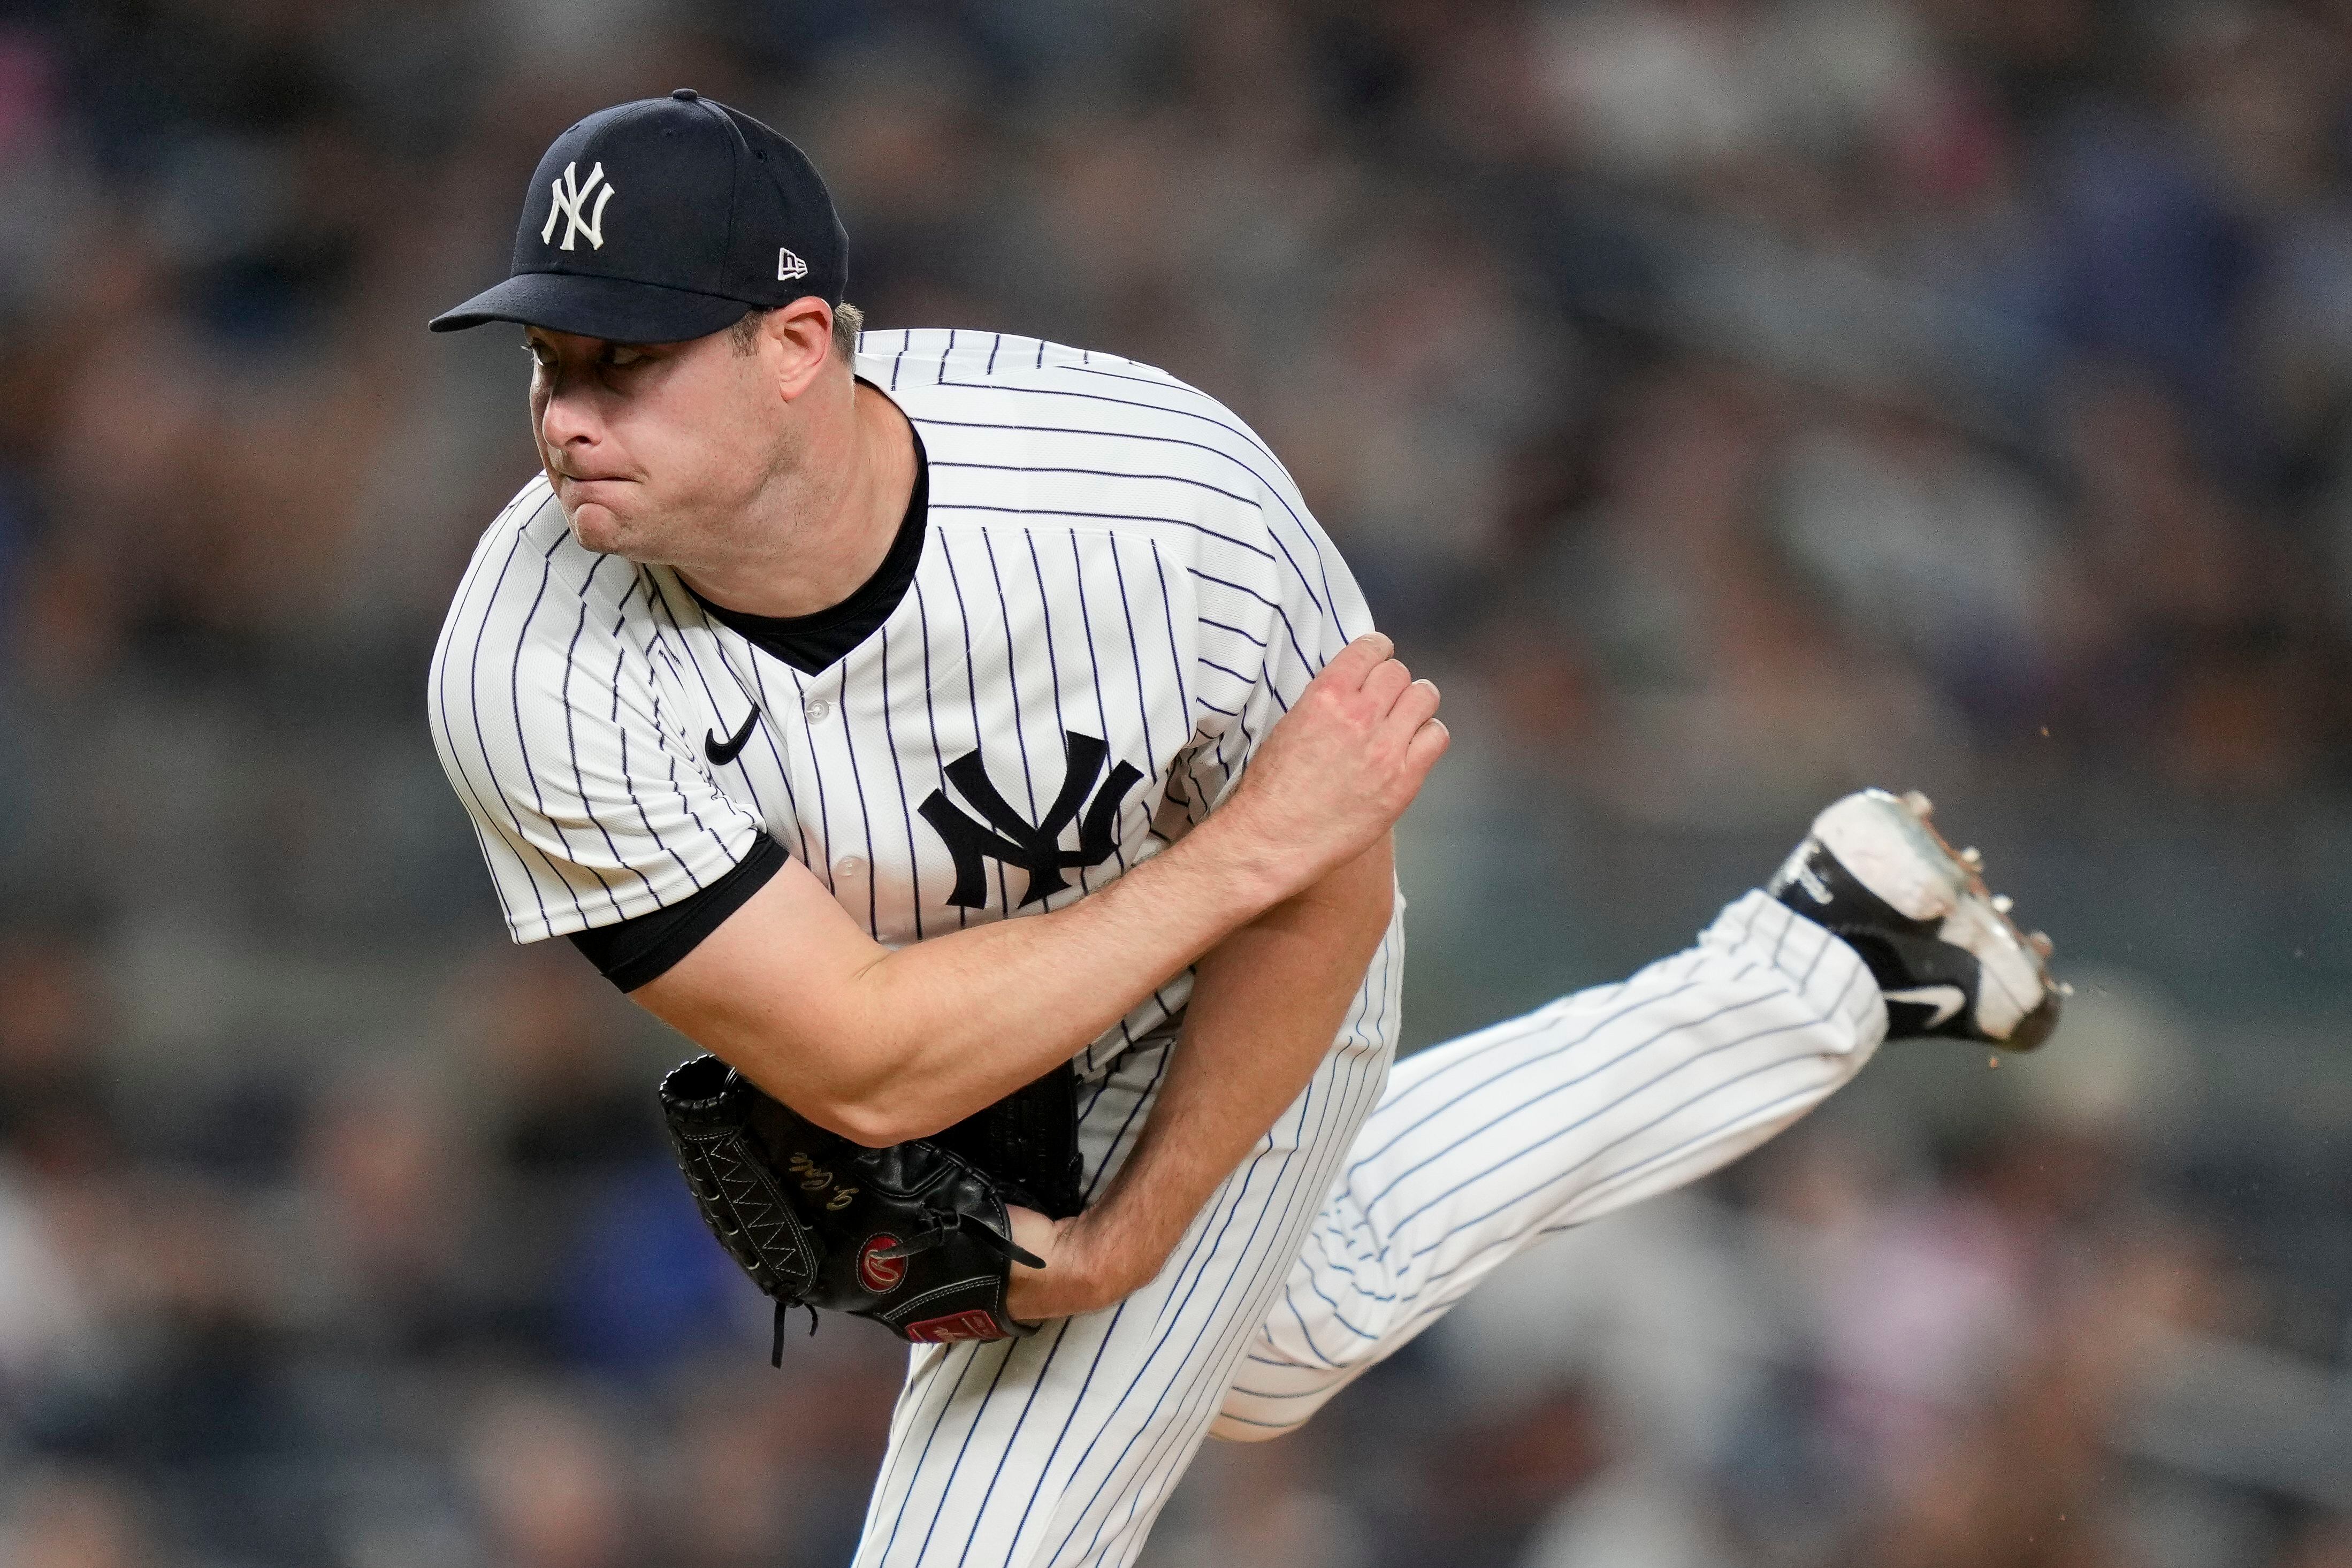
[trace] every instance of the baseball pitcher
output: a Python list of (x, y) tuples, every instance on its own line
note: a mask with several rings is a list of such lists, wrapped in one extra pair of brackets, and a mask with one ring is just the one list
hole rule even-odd
[(914, 1347), (856, 1562), (864, 1568), (1129, 1563), (1202, 1437), (1264, 1438), (1289, 1429), (1535, 1239), (1714, 1170), (1791, 1124), (1859, 1071), (1891, 1030), (2031, 1049), (2055, 1023), (2046, 951), (1927, 825), (1925, 800), (1865, 791), (1829, 806), (1778, 877), (1732, 902), (1686, 952), (1390, 1067), (1399, 1025), (1402, 926), (1388, 833), (1447, 746), (1435, 688), (1402, 664), (1279, 461), (1213, 398), (1133, 361), (979, 330), (857, 331), (844, 232), (819, 174), (793, 144), (751, 117), (687, 90), (594, 113), (558, 137), (530, 182), (508, 278), (431, 324), (520, 323), (541, 469), (488, 528), (457, 592), (430, 669), (429, 720), (518, 941), (567, 937), (619, 988), (705, 1051), (662, 1086), (680, 1165), (718, 1237), (779, 1302), (866, 1315)]

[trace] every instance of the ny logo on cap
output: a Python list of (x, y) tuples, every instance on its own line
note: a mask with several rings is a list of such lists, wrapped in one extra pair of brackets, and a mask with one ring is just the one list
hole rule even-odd
[[(600, 250), (604, 241), (601, 230), (602, 214), (615, 188), (605, 181), (600, 161), (583, 183), (577, 180), (576, 162), (568, 162), (562, 177), (551, 183), (553, 204), (541, 234), (542, 243), (551, 243), (558, 218), (566, 219), (567, 226), (559, 248), (568, 251), (574, 250), (576, 238), (584, 233), (593, 248)], [(582, 216), (582, 204), (593, 191), (596, 197), (588, 216)]]

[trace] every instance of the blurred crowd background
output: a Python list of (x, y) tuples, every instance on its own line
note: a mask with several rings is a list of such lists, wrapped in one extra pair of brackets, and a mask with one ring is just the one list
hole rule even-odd
[(499, 330), (429, 340), (425, 318), (502, 274), (522, 185), (547, 140), (586, 110), (688, 83), (769, 119), (827, 171), (852, 235), (852, 295), (876, 324), (1006, 329), (1157, 361), (1231, 403), (1282, 454), (1412, 660), (1444, 681), (1457, 747), (1405, 829), (1412, 1040), (1433, 1040), (1667, 952), (1777, 861), (1819, 804), (1860, 783), (1923, 786), (2059, 946), (2074, 1014), (2042, 1059), (1898, 1045), (1811, 1122), (1710, 1185), (1559, 1239), (1285, 1442), (1205, 1454), (1151, 1544), (1153, 1568), (2347, 1568), (2352, 1554), (2352, 7), (2338, 0), (9, 0), (0, 16), (0, 1558), (19, 1568), (785, 1568), (845, 1563), (900, 1364), (883, 1335), (842, 1320), (768, 1369), (761, 1303), (698, 1228), (650, 1119), (652, 1074), (679, 1054), (568, 949), (509, 949), (421, 714), (425, 657), (471, 539), (530, 471), (521, 356)]

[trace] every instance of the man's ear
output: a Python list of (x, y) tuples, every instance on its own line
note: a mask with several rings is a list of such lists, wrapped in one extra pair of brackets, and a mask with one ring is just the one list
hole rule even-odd
[(771, 357), (780, 394), (787, 402), (795, 400), (815, 383), (833, 353), (833, 309), (816, 296), (805, 296), (764, 315), (760, 327), (763, 360)]

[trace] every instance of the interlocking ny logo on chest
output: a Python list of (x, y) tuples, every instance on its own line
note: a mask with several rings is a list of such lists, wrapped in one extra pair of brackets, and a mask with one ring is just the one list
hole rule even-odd
[[(1032, 824), (1014, 810), (995, 788), (978, 749), (945, 767), (946, 779), (980, 815), (978, 821), (952, 803), (944, 789), (935, 789), (918, 810), (953, 854), (957, 876), (948, 904), (978, 909), (989, 904), (986, 860), (1025, 870), (1029, 881), (1021, 905), (1041, 902), (1069, 885), (1064, 872), (1089, 868), (1111, 857), (1116, 846), (1116, 824), (1126, 798), (1143, 774), (1129, 763), (1117, 762), (1095, 789), (1109, 752), (1105, 740), (1066, 731), (1065, 770), (1060, 787), (1043, 821)], [(1076, 850), (1061, 849), (1061, 837), (1075, 822), (1078, 831)]]

